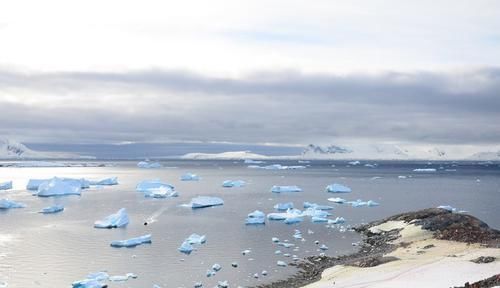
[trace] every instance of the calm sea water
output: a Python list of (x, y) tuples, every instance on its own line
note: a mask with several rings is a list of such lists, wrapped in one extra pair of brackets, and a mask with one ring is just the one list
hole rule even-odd
[[(293, 267), (282, 268), (275, 265), (277, 260), (292, 262), (291, 258), (274, 254), (275, 250), (303, 257), (320, 253), (316, 240), (328, 246), (327, 255), (345, 254), (356, 250), (352, 243), (360, 240), (355, 232), (343, 232), (337, 227), (311, 223), (309, 217), (295, 226), (268, 220), (265, 226), (244, 226), (244, 219), (248, 213), (258, 209), (267, 213), (274, 212), (274, 203), (292, 201), (300, 210), (304, 201), (335, 206), (332, 218), (339, 216), (346, 218), (346, 225), (355, 225), (401, 212), (447, 204), (469, 212), (496, 228), (500, 228), (499, 204), (500, 200), (500, 169), (497, 164), (475, 165), (464, 163), (430, 165), (415, 163), (385, 162), (373, 169), (362, 165), (348, 167), (345, 162), (312, 162), (307, 169), (277, 171), (249, 169), (242, 162), (220, 161), (164, 161), (163, 165), (177, 168), (138, 169), (133, 162), (117, 162), (115, 167), (61, 168), (0, 168), (0, 181), (14, 180), (14, 190), (0, 192), (0, 198), (8, 198), (27, 204), (28, 208), (0, 211), (0, 281), (8, 282), (8, 287), (70, 287), (71, 282), (84, 278), (89, 272), (106, 271), (112, 275), (123, 275), (130, 272), (137, 274), (138, 278), (119, 283), (110, 283), (109, 287), (151, 287), (155, 284), (165, 287), (192, 287), (198, 280), (208, 287), (213, 287), (219, 280), (228, 280), (231, 287), (256, 285), (285, 277), (295, 271)], [(29, 178), (48, 178), (54, 176), (96, 179), (117, 175), (120, 185), (84, 190), (81, 197), (37, 198), (24, 189)], [(149, 199), (134, 190), (138, 181), (158, 178), (175, 186), (181, 196), (171, 199)], [(127, 208), (131, 221), (127, 227), (122, 229), (102, 230), (93, 228), (93, 222), (115, 212), (122, 207)], [(222, 206), (195, 210), (179, 206), (198, 194), (222, 197), (226, 203)], [(111, 241), (143, 235), (152, 233), (153, 244), (127, 249), (117, 249), (109, 246)], [(181, 254), (176, 248), (192, 233), (205, 234), (208, 242), (189, 255)], [(350, 200), (362, 199), (378, 201), (381, 206), (353, 208), (347, 205), (337, 205), (325, 199), (338, 196)], [(299, 185), (304, 192), (275, 194), (270, 192), (271, 185)], [(325, 186), (335, 182), (345, 184), (354, 190), (348, 194), (325, 193)], [(35, 213), (42, 208), (55, 203), (65, 204), (66, 210), (60, 214), (46, 215)], [(228, 179), (239, 179), (247, 181), (247, 186), (239, 188), (221, 188), (221, 182)], [(198, 182), (183, 182), (178, 179), (184, 172), (192, 172), (202, 176)], [(297, 245), (298, 249), (279, 247), (271, 242), (273, 236)], [(205, 273), (216, 262), (224, 268), (214, 277), (206, 278)], [(435, 173), (416, 173), (413, 168), (438, 168)], [(301, 230), (306, 241), (295, 240), (292, 236), (295, 229)], [(266, 269), (270, 274), (254, 279), (252, 275)], [(250, 254), (242, 255), (241, 250), (250, 249)], [(401, 175), (412, 176), (406, 179), (397, 179)], [(238, 262), (238, 268), (231, 267), (232, 262)], [(280, 161), (285, 165), (298, 163)], [(150, 225), (142, 225), (149, 220)], [(371, 180), (376, 176), (383, 178)]]

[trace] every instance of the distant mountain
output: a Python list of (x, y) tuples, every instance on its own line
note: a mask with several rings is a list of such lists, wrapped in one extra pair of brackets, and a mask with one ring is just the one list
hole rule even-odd
[(230, 151), (232, 152), (214, 153), (189, 153), (182, 156), (181, 155), (181, 159), (204, 160), (242, 160), (251, 159), (253, 160), (257, 159), (261, 160), (270, 158), (271, 157), (259, 154), (252, 153), (249, 151)]
[(342, 147), (334, 145), (323, 147), (317, 145), (311, 144), (309, 144), (305, 149), (302, 154), (303, 155), (305, 156), (309, 154), (317, 154), (324, 155), (339, 154), (352, 153), (353, 151), (347, 148)]
[(470, 160), (489, 161), (493, 160), (500, 161), (500, 150), (496, 152), (479, 152), (474, 154), (469, 158)]
[(72, 158), (80, 158), (80, 156), (76, 154), (70, 153), (44, 152), (35, 151), (29, 148), (23, 144), (13, 140), (2, 138), (0, 138), (0, 159), (39, 159)]

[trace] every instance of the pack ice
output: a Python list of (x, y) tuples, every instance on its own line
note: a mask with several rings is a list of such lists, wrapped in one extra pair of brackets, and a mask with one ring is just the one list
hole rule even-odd
[(125, 227), (129, 222), (129, 218), (125, 208), (121, 208), (118, 212), (110, 215), (106, 217), (102, 220), (99, 220), (94, 223), (94, 227), (97, 228), (116, 228)]
[(7, 190), (12, 189), (12, 181), (8, 181), (6, 182), (1, 182), (0, 185), (0, 190)]
[(303, 190), (299, 187), (294, 185), (292, 186), (279, 186), (275, 185), (271, 188), (271, 192), (275, 193), (290, 192), (300, 192)]
[(335, 193), (348, 193), (352, 191), (349, 187), (336, 183), (333, 184), (329, 185), (326, 187), (326, 191), (328, 192)]

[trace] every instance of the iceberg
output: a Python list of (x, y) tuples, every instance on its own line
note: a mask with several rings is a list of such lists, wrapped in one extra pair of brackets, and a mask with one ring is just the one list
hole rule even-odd
[(205, 243), (206, 241), (206, 236), (204, 235), (199, 235), (195, 233), (193, 233), (187, 238), (186, 238), (178, 249), (181, 252), (189, 255), (194, 249), (193, 245), (198, 244), (200, 245)]
[(116, 228), (125, 227), (129, 222), (129, 218), (125, 208), (121, 208), (117, 213), (109, 215), (102, 220), (97, 221), (94, 223), (94, 227), (97, 228)]
[(165, 198), (178, 197), (178, 195), (177, 191), (173, 191), (165, 187), (161, 187), (163, 188), (153, 189), (149, 190), (151, 191), (145, 193), (145, 197), (150, 198)]
[(0, 199), (0, 209), (4, 209), (19, 208), (25, 208), (26, 206), (25, 204), (21, 203), (6, 199)]
[(288, 266), (287, 265), (284, 261), (277, 261), (277, 266), (284, 267)]
[(125, 247), (134, 247), (143, 244), (148, 244), (152, 243), (151, 238), (151, 234), (147, 234), (147, 235), (137, 237), (128, 239), (126, 240), (122, 240), (112, 241), (110, 245), (110, 246), (118, 248)]
[(331, 210), (334, 208), (331, 206), (323, 205), (315, 204), (317, 203), (304, 202), (303, 205), (304, 208), (313, 208), (319, 210)]
[(337, 217), (336, 219), (332, 220), (328, 220), (328, 224), (340, 224), (345, 223), (345, 219), (342, 217)]
[(359, 161), (352, 161), (348, 162), (349, 165), (353, 165), (354, 166), (359, 165), (362, 163)]
[(60, 182), (64, 182), (72, 186), (78, 186), (82, 189), (85, 189), (90, 187), (90, 181), (87, 180), (83, 178), (79, 179), (54, 177), (55, 178), (47, 179), (30, 179), (28, 182), (26, 189), (29, 190), (38, 190), (40, 185), (44, 183), (49, 182), (55, 179), (59, 180)]
[(336, 197), (332, 197), (334, 198), (328, 198), (327, 200), (335, 203), (342, 204), (346, 202), (348, 200), (346, 200), (342, 198)]
[(12, 181), (8, 181), (6, 182), (1, 182), (0, 185), (0, 190), (7, 190), (12, 189)]
[(175, 190), (174, 186), (170, 184), (162, 182), (158, 179), (155, 179), (151, 180), (146, 180), (139, 182), (136, 186), (136, 191), (141, 192), (149, 192), (154, 191), (160, 189), (167, 189), (172, 191)]
[(255, 160), (249, 159), (245, 159), (244, 162), (246, 164), (260, 164), (265, 163), (265, 161)]
[(275, 205), (274, 206), (275, 209), (281, 211), (286, 211), (286, 210), (294, 208), (294, 204), (292, 202), (288, 202), (286, 203), (278, 203)]
[(155, 168), (161, 168), (162, 166), (159, 162), (141, 161), (137, 163), (137, 167), (142, 168), (148, 169)]
[(33, 194), (40, 197), (62, 196), (65, 195), (80, 195), (82, 187), (82, 182), (76, 179), (66, 179), (54, 177), (49, 181), (42, 182), (38, 187), (37, 192)]
[(64, 206), (62, 205), (55, 205), (47, 207), (46, 207), (42, 209), (39, 213), (46, 214), (51, 214), (61, 212), (64, 210)]
[(118, 185), (118, 182), (117, 177), (109, 177), (111, 178), (107, 178), (95, 181), (89, 181), (90, 185)]
[(132, 273), (128, 273), (125, 275), (121, 275), (111, 276), (109, 277), (109, 281), (115, 282), (120, 281), (128, 281), (126, 280), (133, 278), (131, 279), (136, 279), (138, 276), (136, 274)]
[(227, 180), (223, 182), (222, 186), (226, 188), (237, 187), (241, 187), (245, 185), (246, 184), (245, 181), (241, 180)]
[(326, 188), (327, 193), (328, 192), (335, 193), (348, 193), (352, 191), (351, 188), (348, 187), (340, 184), (335, 183), (330, 185), (329, 184)]
[(371, 200), (365, 201), (360, 200), (362, 199), (358, 199), (355, 201), (348, 201), (347, 203), (351, 204), (353, 208), (354, 207), (370, 207), (379, 206), (379, 203), (376, 202)]
[(216, 263), (212, 266), (212, 270), (216, 272), (220, 271), (222, 268), (220, 264)]
[(196, 181), (200, 180), (200, 177), (198, 175), (191, 173), (187, 173), (183, 175), (182, 175), (180, 179), (182, 181)]
[(271, 188), (271, 192), (275, 193), (290, 192), (300, 192), (303, 190), (299, 187), (294, 185), (295, 186), (276, 186), (276, 185)]
[(248, 216), (245, 221), (245, 224), (248, 225), (261, 224), (265, 224), (265, 213), (261, 212), (263, 211), (256, 210), (253, 212), (248, 214)]
[(319, 217), (327, 217), (331, 215), (331, 214), (325, 211), (313, 208), (307, 208), (306, 210), (302, 212), (302, 216)]
[(187, 242), (188, 241), (183, 241), (183, 242), (179, 248), (178, 249), (180, 252), (185, 254), (189, 255), (194, 249), (193, 245)]
[(189, 205), (192, 209), (198, 208), (203, 208), (213, 206), (223, 205), (225, 203), (224, 202), (221, 198), (208, 196), (199, 196), (192, 199)]
[(228, 281), (226, 280), (224, 281), (218, 281), (217, 288), (228, 288), (229, 286)]
[(303, 218), (300, 216), (290, 216), (288, 217), (284, 220), (285, 225), (286, 224), (293, 224), (298, 223), (303, 221)]
[(99, 272), (95, 273), (88, 274), (86, 279), (73, 282), (72, 285), (73, 288), (104, 288), (108, 286), (102, 282), (109, 279), (109, 275), (107, 273), (103, 272)]
[(271, 170), (289, 170), (304, 169), (307, 167), (299, 165), (290, 166), (286, 166), (279, 164), (273, 164), (271, 165), (263, 166), (253, 165), (249, 165), (248, 168), (258, 169)]
[(417, 168), (412, 170), (414, 171), (412, 172), (434, 172), (438, 171), (434, 168)]

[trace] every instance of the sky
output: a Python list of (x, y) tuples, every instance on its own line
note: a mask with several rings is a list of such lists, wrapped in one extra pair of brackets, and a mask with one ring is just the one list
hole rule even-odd
[(37, 1), (10, 0), (0, 3), (0, 135), (25, 142), (48, 143), (211, 142), (286, 145), (301, 145), (309, 143), (404, 143), (414, 145), (462, 145), (482, 147), (500, 147), (500, 1), (426, 1), (382, 0), (364, 1), (293, 1), (228, 1)]

